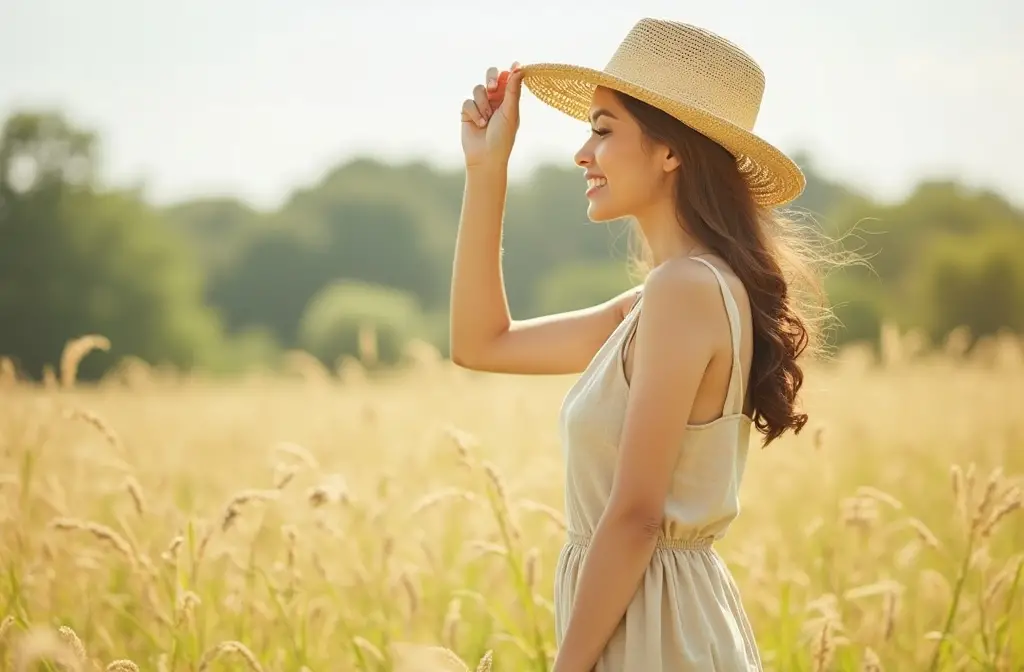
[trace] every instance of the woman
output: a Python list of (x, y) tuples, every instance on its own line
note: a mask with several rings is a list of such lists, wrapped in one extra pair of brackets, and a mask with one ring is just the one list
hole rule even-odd
[[(801, 172), (789, 158), (751, 132), (764, 88), (763, 74), (751, 58), (730, 42), (691, 25), (644, 18), (633, 27), (603, 72), (570, 65), (540, 64), (499, 73), (494, 67), (461, 108), (467, 183), (455, 254), (451, 310), (451, 356), (458, 365), (478, 370), (530, 374), (583, 373), (564, 398), (559, 422), (567, 464), (566, 514), (569, 533), (555, 572), (556, 672), (762, 670), (755, 639), (730, 572), (712, 547), (739, 512), (738, 494), (751, 426), (762, 432), (764, 445), (789, 430), (800, 431), (808, 418), (794, 406), (803, 378), (797, 359), (810, 342), (810, 326), (798, 315), (781, 268), (782, 241), (771, 232), (779, 221), (771, 209), (795, 198), (805, 186)], [(544, 102), (591, 125), (592, 133), (574, 157), (586, 177), (589, 219), (598, 223), (629, 216), (637, 223), (651, 268), (642, 285), (591, 308), (527, 320), (510, 319), (500, 267), (500, 246), (508, 161), (519, 124), (519, 98), (523, 83)]]

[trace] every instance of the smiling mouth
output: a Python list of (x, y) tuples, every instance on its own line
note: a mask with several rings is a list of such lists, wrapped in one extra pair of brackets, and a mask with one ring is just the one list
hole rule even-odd
[(604, 186), (607, 184), (607, 180), (604, 178), (595, 177), (587, 179), (587, 194), (591, 193)]

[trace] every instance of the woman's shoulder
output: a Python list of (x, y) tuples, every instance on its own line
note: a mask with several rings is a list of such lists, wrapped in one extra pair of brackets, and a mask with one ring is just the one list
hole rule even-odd
[(658, 296), (668, 299), (699, 301), (711, 297), (718, 291), (719, 282), (717, 276), (704, 262), (712, 263), (719, 273), (732, 275), (725, 266), (708, 259), (699, 259), (692, 257), (678, 257), (667, 260), (652, 269), (645, 280), (642, 290), (646, 304), (651, 296)]

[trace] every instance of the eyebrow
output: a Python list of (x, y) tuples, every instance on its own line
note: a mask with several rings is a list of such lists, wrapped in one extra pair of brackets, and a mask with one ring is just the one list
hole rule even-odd
[(601, 116), (607, 116), (612, 119), (618, 119), (615, 115), (608, 110), (603, 108), (598, 108), (592, 113), (590, 118), (593, 123), (597, 118)]

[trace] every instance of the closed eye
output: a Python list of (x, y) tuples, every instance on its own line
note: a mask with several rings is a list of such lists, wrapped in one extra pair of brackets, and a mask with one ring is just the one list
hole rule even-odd
[(592, 133), (597, 135), (600, 136), (604, 136), (611, 132), (610, 131), (606, 129), (600, 129), (592, 128)]

